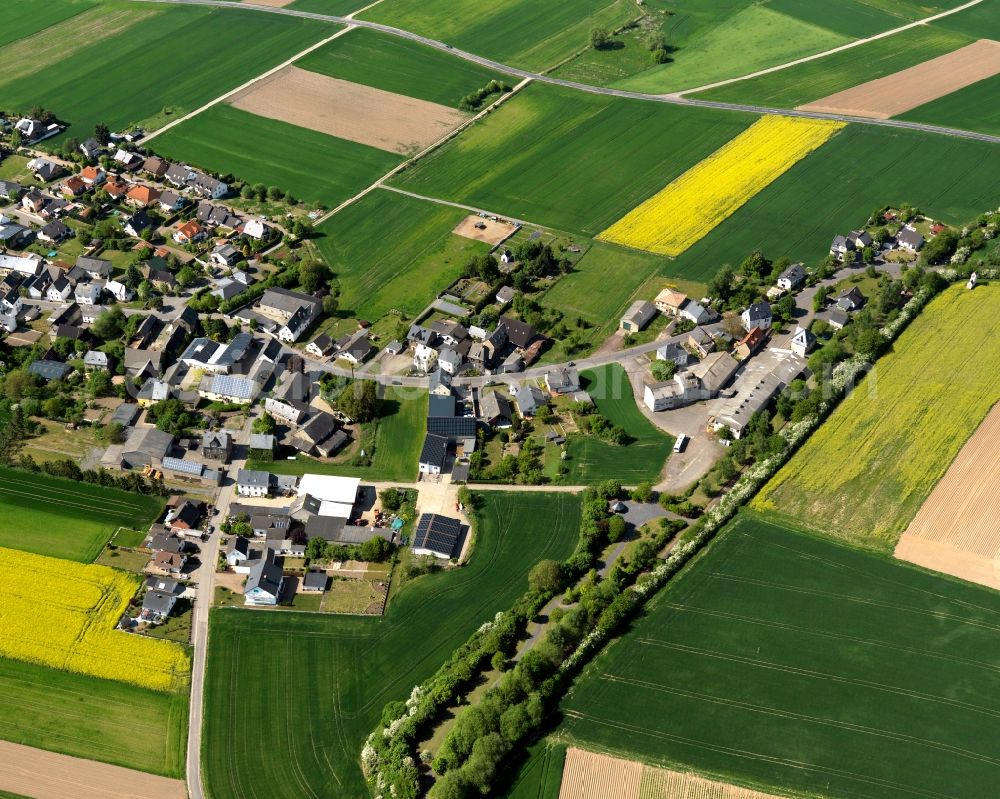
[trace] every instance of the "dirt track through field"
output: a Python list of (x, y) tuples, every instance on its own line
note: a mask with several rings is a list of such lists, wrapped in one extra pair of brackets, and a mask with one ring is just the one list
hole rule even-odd
[(693, 774), (652, 767), (635, 762), (589, 752), (572, 747), (567, 750), (559, 799), (779, 799), (772, 795), (741, 787), (706, 779)]
[(149, 799), (186, 799), (187, 791), (183, 781), (154, 775), (125, 768), (60, 754), (8, 742), (0, 741), (0, 790), (10, 791), (34, 799)]
[(1000, 72), (1000, 42), (983, 39), (954, 51), (885, 77), (867, 82), (798, 107), (800, 110), (847, 114), (885, 119), (898, 115), (994, 75)]
[(427, 147), (466, 121), (468, 117), (460, 111), (438, 104), (327, 76), (290, 66), (238, 93), (227, 101), (235, 107), (256, 114), (391, 152), (405, 154)]
[(962, 449), (944, 476), (934, 488), (897, 544), (894, 555), (898, 558), (924, 567), (1000, 590), (1000, 492), (996, 489), (1000, 481), (1000, 404), (996, 404)]

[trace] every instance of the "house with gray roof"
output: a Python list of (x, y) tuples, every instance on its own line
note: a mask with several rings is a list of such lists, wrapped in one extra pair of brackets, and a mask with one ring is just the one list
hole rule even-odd
[(654, 304), (646, 300), (638, 300), (633, 302), (620, 319), (620, 328), (627, 333), (640, 331), (655, 317), (658, 312)]
[(244, 601), (247, 606), (277, 606), (284, 580), (282, 569), (275, 562), (275, 553), (273, 549), (267, 548), (262, 558), (251, 567), (244, 589)]
[(61, 380), (65, 378), (72, 369), (68, 364), (58, 361), (42, 359), (31, 363), (28, 368), (29, 373), (39, 377), (46, 381)]
[(267, 495), (270, 487), (270, 474), (265, 471), (240, 469), (238, 473), (237, 478), (237, 492), (239, 496), (247, 496), (262, 497)]
[(214, 402), (223, 402), (237, 404), (251, 404), (260, 391), (260, 384), (252, 378), (234, 375), (212, 374), (203, 376), (198, 388), (198, 394), (202, 397)]
[(541, 406), (547, 404), (547, 399), (544, 393), (536, 386), (527, 382), (517, 390), (514, 396), (515, 402), (521, 415), (526, 417), (535, 415)]

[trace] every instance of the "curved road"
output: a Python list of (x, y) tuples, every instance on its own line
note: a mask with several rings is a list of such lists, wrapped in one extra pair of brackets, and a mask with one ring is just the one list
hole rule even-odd
[(1000, 136), (953, 128), (895, 119), (879, 119), (868, 117), (746, 104), (721, 102), (670, 95), (658, 95), (597, 86), (562, 79), (513, 67), (454, 47), (443, 42), (402, 29), (371, 21), (279, 7), (263, 6), (248, 2), (233, 2), (229, 0), (133, 0), (137, 2), (166, 3), (236, 9), (249, 9), (262, 12), (311, 19), (349, 26), (367, 28), (422, 44), (451, 54), (489, 69), (525, 79), (590, 93), (653, 102), (756, 114), (778, 114), (788, 116), (829, 120), (911, 130), (1000, 144)]

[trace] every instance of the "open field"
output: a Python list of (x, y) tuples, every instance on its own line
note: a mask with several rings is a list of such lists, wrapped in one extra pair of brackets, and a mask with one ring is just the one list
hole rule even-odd
[(993, 101), (1000, 95), (1000, 75), (996, 75), (933, 101), (915, 108), (901, 115), (902, 119), (956, 127), (1000, 135), (1000, 104)]
[[(358, 764), (359, 752), (387, 700), (405, 698), (414, 684), (430, 675), (455, 646), (525, 590), (528, 570), (542, 558), (564, 559), (576, 543), (579, 520), (579, 500), (570, 494), (523, 494), (487, 492), (483, 494), (474, 551), (469, 566), (413, 579), (396, 591), (383, 618), (371, 618), (308, 614), (268, 614), (219, 609), (212, 613), (206, 688), (205, 785), (212, 799), (244, 799), (267, 796), (276, 799), (318, 799), (329, 796), (360, 797), (367, 791)], [(234, 735), (234, 730), (252, 730), (254, 735)]]
[(333, 217), (318, 229), (317, 246), (339, 281), (341, 311), (372, 322), (393, 309), (410, 316), (420, 312), (443, 290), (460, 275), (469, 258), (489, 251), (487, 244), (454, 235), (451, 229), (468, 214), (462, 209), (430, 203), (389, 191), (374, 191)]
[(935, 218), (959, 226), (988, 209), (1000, 206), (1000, 161), (993, 157), (994, 145), (918, 133), (877, 129), (870, 126), (849, 125), (810, 158), (804, 159), (732, 215), (725, 224), (720, 226), (672, 262), (672, 274), (707, 281), (725, 262), (735, 266), (757, 248), (773, 260), (783, 255), (808, 262), (817, 262), (826, 257), (834, 233), (858, 227), (872, 208), (910, 203)]
[(777, 799), (771, 794), (766, 794), (750, 789), (709, 780), (691, 773), (651, 767), (638, 762), (625, 760), (572, 747), (567, 750), (559, 799), (659, 799)]
[(894, 553), (897, 558), (983, 585), (1000, 590), (1000, 507), (996, 488), (1000, 473), (1000, 460), (997, 456), (997, 442), (1000, 438), (1000, 405), (995, 405), (983, 422), (963, 447), (943, 477), (934, 488), (898, 542)]
[(694, 166), (655, 195), (628, 213), (600, 234), (600, 239), (669, 256), (677, 256), (705, 236), (749, 200), (844, 127), (843, 123), (785, 117), (769, 116), (761, 119), (712, 155)]
[(659, 93), (691, 88), (746, 74), (844, 44), (852, 38), (837, 31), (806, 22), (762, 4), (750, 4), (707, 31), (697, 39), (671, 53), (672, 61), (645, 71), (636, 76), (614, 83), (616, 87), (636, 91)]
[(589, 45), (589, 33), (594, 26), (615, 29), (640, 15), (630, 0), (555, 0), (541, 4), (533, 0), (498, 0), (473, 12), (457, 13), (453, 0), (385, 0), (358, 16), (404, 29), (449, 43), (456, 47), (514, 66), (535, 71), (545, 70)]
[(0, 547), (0, 590), (4, 611), (0, 619), (0, 655), (91, 676), (120, 681), (160, 691), (179, 691), (188, 677), (189, 659), (183, 648), (117, 631), (115, 627), (139, 589), (141, 580), (136, 575), (104, 566), (79, 564), (68, 561)]
[(631, 630), (594, 660), (563, 702), (562, 741), (653, 763), (696, 770), (714, 778), (767, 791), (776, 788), (794, 795), (887, 799), (954, 796), (956, 784), (968, 797), (989, 794), (1000, 772), (1000, 763), (991, 744), (1000, 728), (1000, 638), (1000, 597), (991, 591), (931, 575), (904, 564), (742, 516), (689, 569), (660, 592)]
[[(187, 161), (203, 168), (233, 174), (249, 182), (280, 187), (297, 199), (332, 206), (353, 195), (387, 172), (403, 159), (398, 155), (240, 110), (229, 105), (219, 104), (155, 139), (155, 149), (166, 156)], [(284, 144), (280, 156), (276, 157), (272, 142), (281, 140)]]
[(463, 112), (442, 105), (327, 76), (293, 66), (289, 66), (235, 95), (227, 101), (233, 107), (268, 118), (397, 154), (412, 154), (429, 146), (461, 125), (468, 118)]
[(889, 75), (970, 44), (973, 38), (951, 31), (920, 26), (886, 38), (787, 69), (704, 92), (697, 96), (707, 99), (774, 106), (795, 107), (855, 86), (869, 80)]
[[(187, 789), (183, 780), (151, 775), (138, 771), (49, 752), (39, 749), (0, 741), (0, 783), (27, 792), (42, 799), (61, 799), (69, 795), (77, 799), (187, 799)], [(0, 796), (12, 796), (1, 791)]]
[(566, 747), (561, 744), (553, 743), (548, 739), (544, 739), (529, 748), (525, 759), (513, 774), (509, 774), (511, 784), (496, 794), (506, 799), (558, 799), (564, 764), (566, 757)]
[(1000, 73), (1000, 42), (982, 39), (972, 44), (891, 75), (870, 81), (799, 107), (808, 110), (882, 118), (887, 118), (898, 115)]
[[(12, 73), (0, 68), (0, 92), (6, 106), (30, 108), (44, 98), (44, 104), (72, 126), (67, 134), (82, 139), (92, 134), (95, 124), (105, 122), (113, 130), (155, 117), (159, 124), (196, 108), (275, 66), (336, 30), (331, 25), (316, 21), (240, 10), (187, 7), (129, 6), (123, 7), (130, 15), (146, 15), (141, 23), (108, 38), (82, 38), (77, 17), (64, 24), (74, 27), (66, 40), (59, 36), (54, 43), (57, 49), (51, 58), (41, 58), (34, 52)], [(91, 14), (120, 14), (123, 6), (102, 5)], [(81, 91), (81, 86), (101, 86), (101, 92)], [(6, 64), (8, 47), (0, 51), (0, 64)]]
[(118, 527), (146, 527), (162, 512), (163, 500), (69, 480), (0, 467), (0, 546), (87, 563), (95, 558)]
[(279, 474), (303, 474), (307, 472), (361, 477), (368, 480), (412, 482), (417, 476), (418, 461), (426, 429), (427, 391), (388, 388), (380, 406), (381, 417), (375, 441), (375, 453), (370, 467), (353, 466), (346, 462), (320, 462), (300, 454), (296, 460), (282, 460), (252, 463), (248, 468), (263, 469)]
[(64, 0), (60, 2), (51, 2), (40, 5), (32, 0), (7, 0), (4, 4), (4, 24), (0, 34), (0, 47), (32, 36), (47, 29), (58, 37), (59, 29), (52, 31), (53, 27), (94, 7), (94, 0)]
[(370, 0), (293, 0), (291, 7), (297, 10), (303, 10), (312, 12), (343, 16), (356, 11), (370, 4)]
[(990, 2), (984, 2), (958, 13), (932, 23), (934, 27), (958, 32), (974, 38), (983, 38), (1000, 39), (1000, 16), (997, 15), (995, 5)]
[(590, 435), (569, 436), (566, 446), (569, 456), (564, 463), (569, 469), (564, 481), (570, 484), (594, 483), (606, 479), (615, 479), (629, 485), (646, 480), (656, 480), (670, 455), (674, 440), (650, 423), (637, 407), (628, 378), (620, 364), (613, 364), (581, 372), (581, 387), (590, 394), (599, 412), (613, 424), (624, 427), (632, 441), (624, 446), (613, 445)]
[(187, 734), (188, 698), (187, 692), (165, 693), (0, 657), (0, 686), (5, 700), (0, 704), (0, 739), (74, 756), (105, 762), (171, 777), (183, 777)]
[(482, 217), (477, 214), (469, 214), (460, 221), (451, 232), (456, 235), (486, 243), (492, 246), (497, 245), (509, 238), (516, 231), (516, 226), (512, 223), (495, 221)]
[(619, 100), (552, 87), (533, 85), (394, 180), (394, 184), (421, 194), (453, 200), (560, 230), (595, 235), (753, 123), (753, 116), (665, 106), (653, 103)]
[(295, 66), (332, 77), (364, 84), (383, 90), (453, 107), (457, 107), (463, 96), (487, 85), (493, 79), (512, 83), (510, 77), (415, 42), (364, 28), (357, 28), (297, 61)]
[(971, 292), (957, 284), (933, 301), (895, 342), (894, 351), (878, 361), (873, 374), (852, 392), (753, 501), (755, 509), (773, 511), (800, 524), (859, 545), (889, 552), (964, 444), (1000, 396), (995, 374), (1000, 367), (1000, 349), (992, 345), (1000, 334), (1000, 286), (981, 286)]

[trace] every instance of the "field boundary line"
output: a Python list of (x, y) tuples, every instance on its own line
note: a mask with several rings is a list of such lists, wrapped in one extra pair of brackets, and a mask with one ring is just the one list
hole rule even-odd
[(927, 17), (913, 21), (902, 26), (867, 37), (855, 40), (827, 50), (740, 76), (672, 93), (666, 95), (680, 98), (690, 94), (707, 91), (773, 73), (816, 60), (913, 29), (965, 10), (980, 4), (984, 0), (970, 0), (961, 6)]
[(143, 139), (144, 143), (152, 140), (176, 126), (186, 122), (205, 111), (250, 88), (255, 84), (272, 76), (290, 66), (303, 57), (351, 31), (355, 26), (349, 24), (328, 37), (324, 38), (272, 68), (212, 100), (198, 108), (154, 131)]
[(470, 205), (417, 193), (386, 184), (381, 184), (377, 188), (393, 192), (426, 202), (468, 211), (477, 214), (484, 214), (488, 216), (494, 216), (517, 223), (523, 227), (527, 226), (548, 229), (548, 226), (526, 220), (518, 219), (503, 213), (480, 208)]
[(510, 91), (503, 94), (496, 100), (441, 138), (408, 159), (403, 161), (370, 185), (352, 197), (345, 200), (314, 222), (314, 226), (318, 227), (343, 210), (369, 194), (376, 189), (383, 186), (385, 182), (403, 171), (442, 146), (516, 94), (531, 82), (532, 78), (525, 78)]

